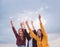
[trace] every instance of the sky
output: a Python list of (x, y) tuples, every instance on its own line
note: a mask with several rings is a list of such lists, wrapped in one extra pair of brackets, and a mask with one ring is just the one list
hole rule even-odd
[[(12, 18), (14, 22), (14, 25), (17, 31), (18, 31), (19, 27), (20, 28), (19, 24), (20, 22), (28, 20), (30, 24), (31, 19), (32, 20), (34, 21), (34, 25), (37, 30), (39, 28), (38, 17), (39, 13), (42, 17), (42, 20), (46, 31), (49, 37), (49, 43), (52, 43), (52, 45), (55, 41), (53, 40), (56, 40), (56, 43), (58, 41), (59, 43), (60, 38), (59, 34), (60, 36), (60, 21), (59, 23), (60, 17), (60, 12), (59, 14), (60, 10), (60, 0), (0, 0), (0, 44), (8, 44), (15, 43), (15, 39), (16, 40), (12, 30), (11, 27), (10, 23), (10, 19)], [(57, 46), (59, 45), (60, 46), (58, 43)]]

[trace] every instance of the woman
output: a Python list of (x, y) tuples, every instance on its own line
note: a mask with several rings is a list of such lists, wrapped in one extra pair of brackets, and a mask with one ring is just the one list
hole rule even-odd
[[(27, 33), (24, 22), (23, 22), (20, 24), (21, 28), (25, 30), (24, 33), (28, 41), (27, 46), (28, 47), (29, 47), (29, 42), (32, 38), (32, 47), (37, 47), (37, 43), (35, 39), (31, 37), (33, 36), (30, 35), (30, 33)], [(37, 33), (34, 27), (33, 22), (32, 20), (31, 23), (33, 30), (31, 31), (35, 32), (33, 33), (37, 35)]]
[(39, 35), (35, 35), (29, 26), (27, 21), (26, 20), (26, 24), (31, 35), (37, 42), (37, 47), (49, 47), (48, 42), (48, 37), (46, 32), (45, 31), (41, 21), (41, 16), (39, 14), (39, 18), (41, 30), (40, 28), (37, 33)]
[(21, 27), (18, 31), (18, 34), (13, 24), (13, 23), (12, 19), (11, 22), (12, 29), (15, 35), (16, 39), (16, 43), (18, 47), (25, 47), (26, 41), (26, 39), (24, 35), (23, 29)]

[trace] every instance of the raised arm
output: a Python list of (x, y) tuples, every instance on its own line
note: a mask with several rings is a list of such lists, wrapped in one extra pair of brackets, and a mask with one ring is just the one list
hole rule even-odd
[(11, 23), (12, 29), (16, 37), (18, 36), (16, 35), (18, 35), (13, 23), (12, 19), (10, 22)]
[(41, 16), (39, 14), (39, 20), (41, 29), (44, 36), (47, 36), (47, 34), (45, 30), (41, 20)]
[(28, 21), (26, 21), (26, 24), (29, 31), (32, 37), (36, 40), (38, 39), (36, 39), (37, 37), (33, 32), (29, 26), (28, 23)]
[(20, 25), (22, 29), (23, 27), (23, 22), (20, 22)]
[(35, 29), (33, 23), (33, 21), (31, 21), (31, 24), (34, 31)]
[(23, 29), (25, 37), (26, 37), (28, 41), (31, 39), (30, 34), (27, 32), (24, 22), (23, 22), (20, 24), (22, 29)]
[(37, 33), (33, 24), (33, 21), (31, 21), (31, 23), (33, 30), (34, 34), (38, 35), (37, 34)]
[(26, 27), (24, 22), (21, 22), (20, 25), (22, 29), (26, 29)]

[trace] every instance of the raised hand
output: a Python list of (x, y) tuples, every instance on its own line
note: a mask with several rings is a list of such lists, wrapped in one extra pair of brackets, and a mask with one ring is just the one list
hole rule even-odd
[(22, 26), (22, 22), (20, 22), (20, 26)]
[(25, 24), (23, 21), (22, 24), (23, 29), (26, 29)]
[(28, 25), (28, 21), (26, 21), (26, 25)]
[(32, 26), (33, 30), (35, 29), (33, 23), (33, 21), (31, 21)]
[(13, 21), (11, 19), (10, 24), (11, 22), (11, 26), (13, 26)]
[(40, 13), (38, 19), (39, 17), (39, 22), (41, 19)]
[(31, 21), (32, 26), (33, 25), (33, 21)]
[(26, 24), (28, 28), (30, 28), (28, 24), (28, 21), (26, 21)]

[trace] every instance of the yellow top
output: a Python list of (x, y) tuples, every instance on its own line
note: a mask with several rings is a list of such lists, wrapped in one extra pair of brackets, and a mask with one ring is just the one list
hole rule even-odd
[(41, 42), (41, 38), (34, 34), (32, 30), (30, 28), (28, 29), (31, 35), (37, 42), (37, 47), (49, 47), (48, 42), (48, 38), (47, 33), (46, 33), (42, 24), (42, 22), (40, 22), (40, 26), (42, 31), (43, 37), (42, 41)]

